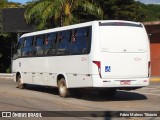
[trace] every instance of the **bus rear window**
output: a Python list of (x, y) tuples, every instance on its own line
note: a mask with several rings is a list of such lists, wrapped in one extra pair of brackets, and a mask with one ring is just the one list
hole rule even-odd
[(99, 22), (99, 26), (127, 26), (138, 27), (142, 27), (142, 25), (140, 24), (129, 23), (123, 22), (111, 22), (103, 23)]

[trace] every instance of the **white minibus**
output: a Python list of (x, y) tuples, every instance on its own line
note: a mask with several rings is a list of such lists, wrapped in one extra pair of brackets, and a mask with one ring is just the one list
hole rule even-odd
[(84, 88), (93, 88), (98, 90), (102, 93), (107, 96), (114, 96), (117, 89), (126, 90), (133, 90), (139, 88), (144, 87), (149, 85), (150, 71), (150, 53), (149, 40), (145, 28), (142, 23), (136, 22), (116, 20), (105, 20), (101, 21), (94, 21), (83, 23), (62, 27), (29, 33), (22, 35), (19, 40), (16, 48), (15, 53), (13, 58), (12, 69), (14, 75), (14, 79), (18, 84), (18, 88), (23, 88), (27, 84), (40, 85), (45, 86), (58, 87), (60, 96), (62, 97), (66, 97), (70, 95), (71, 91)]

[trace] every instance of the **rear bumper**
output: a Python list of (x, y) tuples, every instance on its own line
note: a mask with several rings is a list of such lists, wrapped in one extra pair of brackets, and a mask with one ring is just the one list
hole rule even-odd
[(136, 87), (134, 88), (138, 87), (136, 88), (144, 87), (149, 85), (149, 78), (134, 78), (128, 79), (130, 78), (124, 79), (102, 79), (98, 76), (100, 75), (92, 75), (93, 83), (93, 87), (107, 87), (105, 88), (109, 87), (122, 88), (129, 88), (129, 87), (133, 88)]

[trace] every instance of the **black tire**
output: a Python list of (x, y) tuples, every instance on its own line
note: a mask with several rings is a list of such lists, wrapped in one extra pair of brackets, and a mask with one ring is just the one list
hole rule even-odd
[(21, 76), (19, 75), (17, 78), (17, 88), (22, 89), (24, 89), (24, 85), (21, 80)]
[(99, 93), (101, 96), (110, 97), (114, 97), (116, 95), (117, 89), (107, 89), (99, 91)]
[(65, 97), (63, 98), (68, 97), (70, 96), (70, 93), (68, 89), (67, 90), (66, 82), (64, 78), (60, 78), (62, 79), (58, 80), (58, 88), (60, 97)]

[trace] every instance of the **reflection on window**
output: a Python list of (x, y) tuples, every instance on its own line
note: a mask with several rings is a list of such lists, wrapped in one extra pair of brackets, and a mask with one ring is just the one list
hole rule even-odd
[(44, 39), (44, 35), (38, 35), (40, 36), (36, 36), (36, 41), (34, 53), (36, 55), (43, 55), (43, 51)]
[(22, 56), (31, 56), (32, 54), (33, 48), (32, 44), (33, 46), (33, 39), (34, 41), (33, 37), (27, 37), (26, 39), (25, 37), (24, 48), (22, 50)]
[(57, 54), (60, 55), (65, 54), (69, 54), (70, 46), (70, 41), (71, 31), (68, 30), (68, 31), (59, 32), (58, 37), (58, 43)]
[(23, 38), (20, 38), (15, 50), (15, 53), (13, 57), (14, 59), (18, 57), (22, 57), (21, 56), (22, 51), (21, 50), (23, 46), (24, 40)]
[(56, 45), (57, 34), (55, 33), (49, 33), (51, 34), (47, 34), (46, 36), (44, 48), (44, 55), (55, 55), (55, 54), (56, 49), (55, 51), (56, 47), (55, 43)]
[(88, 27), (86, 28), (82, 28), (76, 29), (73, 31), (72, 38), (71, 50), (71, 54), (86, 54), (88, 52), (88, 48), (89, 36), (89, 28)]
[(25, 38), (25, 40), (24, 47), (28, 47), (32, 46), (33, 42), (33, 37), (29, 37)]

